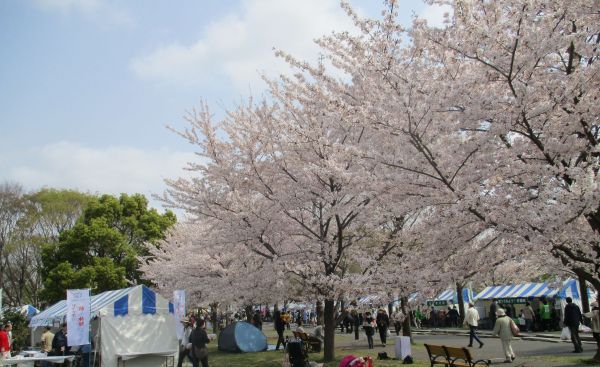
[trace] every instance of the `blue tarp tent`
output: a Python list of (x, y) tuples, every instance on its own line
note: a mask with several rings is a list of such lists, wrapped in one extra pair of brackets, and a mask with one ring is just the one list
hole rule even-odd
[(31, 305), (25, 305), (20, 308), (20, 312), (21, 314), (26, 316), (29, 321), (33, 316), (37, 315), (40, 311), (38, 309)]
[(218, 345), (219, 350), (230, 352), (257, 352), (267, 350), (267, 339), (263, 332), (254, 326), (246, 322), (237, 322), (228, 326), (219, 334)]

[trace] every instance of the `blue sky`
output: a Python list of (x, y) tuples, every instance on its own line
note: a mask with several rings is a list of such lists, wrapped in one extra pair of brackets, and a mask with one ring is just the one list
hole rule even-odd
[[(194, 159), (193, 147), (166, 129), (166, 125), (185, 128), (184, 114), (205, 99), (218, 117), (226, 107), (250, 95), (260, 95), (264, 88), (258, 72), (273, 76), (286, 71), (283, 62), (273, 56), (272, 47), (278, 47), (308, 61), (317, 60), (318, 50), (311, 40), (333, 30), (352, 29), (337, 0), (244, 0), (240, 1), (194, 0), (161, 1), (155, 0), (106, 1), (102, 0), (5, 0), (0, 2), (0, 173), (0, 181), (20, 182), (28, 191), (46, 187), (69, 188), (96, 193), (140, 192), (148, 196), (165, 190), (163, 178), (174, 178), (187, 174), (181, 169), (187, 161)], [(437, 23), (444, 11), (426, 6), (418, 0), (400, 0), (401, 21), (408, 23), (414, 13)], [(351, 4), (362, 14), (377, 16), (381, 11), (382, 1), (352, 0)]]

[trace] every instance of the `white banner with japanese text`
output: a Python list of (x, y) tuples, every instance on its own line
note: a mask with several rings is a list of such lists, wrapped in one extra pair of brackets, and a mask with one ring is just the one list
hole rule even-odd
[(89, 336), (90, 332), (90, 316), (91, 312), (90, 289), (76, 289), (72, 290), (67, 290), (67, 313), (66, 317), (67, 327), (67, 342), (68, 346), (74, 346), (90, 344)]
[(184, 327), (181, 321), (186, 316), (185, 301), (185, 290), (174, 290), (173, 295), (173, 299), (174, 317), (176, 324), (176, 334), (178, 339), (181, 340), (183, 337), (184, 331)]

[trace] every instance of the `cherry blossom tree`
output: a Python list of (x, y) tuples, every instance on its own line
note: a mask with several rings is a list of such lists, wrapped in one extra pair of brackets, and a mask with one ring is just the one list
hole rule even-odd
[[(357, 33), (340, 32), (320, 39), (324, 61), (312, 65), (282, 51), (276, 51), (297, 73), (293, 76), (267, 81), (269, 100), (257, 102), (251, 99), (229, 112), (226, 118), (215, 123), (206, 105), (189, 116), (190, 127), (179, 134), (197, 147), (201, 161), (189, 163), (195, 178), (171, 180), (163, 201), (190, 214), (203, 226), (201, 243), (210, 245), (210, 261), (249, 261), (252, 272), (262, 263), (282, 277), (290, 276), (302, 286), (306, 297), (325, 301), (325, 360), (333, 358), (334, 299), (368, 290), (385, 293), (395, 281), (402, 295), (444, 277), (460, 287), (476, 275), (529, 256), (552, 256), (600, 290), (599, 200), (597, 179), (599, 166), (598, 135), (598, 72), (599, 12), (593, 1), (492, 1), (428, 1), (452, 6), (445, 27), (436, 28), (417, 18), (408, 30), (397, 24), (400, 2), (389, 0), (382, 19), (362, 19), (346, 4), (342, 5), (356, 25)], [(235, 276), (226, 269), (217, 269), (225, 283)], [(414, 223), (405, 226), (407, 217)]]
[(192, 127), (180, 134), (198, 147), (199, 153), (205, 160), (202, 164), (191, 164), (189, 168), (199, 173), (193, 180), (180, 179), (169, 181), (170, 188), (165, 199), (169, 204), (183, 208), (206, 225), (206, 239), (226, 253), (242, 245), (247, 253), (237, 256), (258, 257), (275, 263), (285, 274), (301, 284), (305, 299), (320, 299), (324, 301), (325, 340), (324, 349), (325, 359), (333, 359), (335, 300), (360, 284), (362, 275), (348, 272), (348, 264), (352, 263), (361, 268), (368, 266), (373, 258), (382, 254), (365, 250), (364, 246), (379, 224), (388, 220), (385, 213), (377, 213), (377, 204), (385, 200), (386, 188), (371, 178), (377, 166), (357, 159), (352, 150), (363, 137), (361, 129), (345, 125), (346, 116), (328, 112), (321, 106), (323, 90), (314, 85), (305, 83), (301, 75), (296, 80), (282, 79), (281, 83), (269, 82), (274, 103), (250, 101), (229, 114), (225, 120), (215, 125), (206, 107), (189, 118)]
[(561, 1), (549, 3), (543, 1), (479, 2), (458, 2), (452, 2), (454, 13), (450, 26), (443, 30), (415, 27), (415, 33), (422, 42), (417, 45), (438, 55), (438, 61), (451, 60), (469, 71), (457, 74), (451, 85), (455, 88), (448, 96), (449, 105), (460, 106), (462, 120), (474, 125), (485, 122), (485, 135), (504, 146), (502, 157), (495, 166), (507, 167), (500, 177), (509, 184), (505, 192), (513, 197), (506, 211), (496, 207), (507, 227), (518, 230), (520, 236), (533, 243), (541, 253), (550, 253), (559, 258), (570, 269), (599, 288), (600, 275), (598, 266), (600, 222), (598, 179), (599, 160), (598, 141), (599, 135), (598, 126), (598, 45), (600, 41), (600, 14), (596, 3), (585, 1)]

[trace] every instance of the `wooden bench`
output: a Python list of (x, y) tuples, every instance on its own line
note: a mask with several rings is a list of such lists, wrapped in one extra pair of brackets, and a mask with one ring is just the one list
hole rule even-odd
[(431, 367), (438, 365), (442, 365), (452, 367), (489, 367), (491, 360), (474, 360), (468, 348), (461, 347), (451, 347), (425, 344), (429, 356)]

